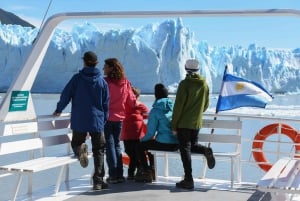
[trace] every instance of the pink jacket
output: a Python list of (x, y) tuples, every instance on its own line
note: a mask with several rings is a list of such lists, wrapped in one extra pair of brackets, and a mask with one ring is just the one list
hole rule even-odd
[(136, 104), (136, 98), (131, 88), (131, 83), (126, 79), (119, 80), (117, 81), (107, 78), (105, 78), (106, 82), (108, 83), (110, 100), (109, 101), (109, 114), (108, 121), (122, 121), (125, 117), (125, 107), (129, 107), (133, 108)]

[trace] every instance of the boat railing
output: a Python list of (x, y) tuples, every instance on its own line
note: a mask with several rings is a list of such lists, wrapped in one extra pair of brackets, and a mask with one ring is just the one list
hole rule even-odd
[[(265, 173), (265, 169), (261, 168), (265, 164), (269, 166), (273, 164), (279, 159), (283, 157), (293, 157), (297, 158), (300, 157), (299, 148), (300, 150), (300, 137), (299, 133), (300, 123), (300, 119), (274, 117), (268, 116), (258, 116), (239, 114), (221, 114), (205, 113), (203, 118), (218, 119), (234, 119), (242, 121), (242, 126), (241, 135), (242, 139), (241, 152), (242, 181), (258, 181), (261, 176)], [(46, 122), (50, 122), (53, 126), (53, 132), (57, 132), (58, 128), (64, 125), (58, 125), (58, 121), (62, 124), (68, 123), (70, 117), (70, 113), (64, 113), (59, 117), (51, 115), (38, 115), (35, 120), (31, 120), (16, 122), (2, 122), (0, 126), (2, 136), (0, 138), (0, 143), (4, 142), (9, 137), (11, 141), (19, 137), (24, 139), (23, 134), (27, 134), (26, 136), (30, 138), (37, 135), (37, 133), (41, 131)], [(270, 125), (279, 126), (283, 125), (293, 129), (287, 133), (281, 133), (273, 130), (272, 133), (264, 139), (260, 139), (253, 141), (259, 132), (261, 130)], [(250, 175), (257, 175), (257, 177), (251, 177), (247, 174), (243, 173), (250, 166), (254, 174)], [(254, 153), (262, 153), (265, 158), (254, 159)], [(213, 169), (207, 173), (207, 177), (215, 175)], [(216, 165), (216, 171), (222, 168), (222, 161), (221, 163)], [(255, 148), (253, 143), (258, 143), (262, 148)], [(175, 156), (176, 161), (180, 160), (180, 155)], [(175, 165), (177, 166), (180, 172), (181, 165), (180, 163)], [(295, 138), (290, 139), (292, 132)], [(202, 164), (199, 163), (197, 168), (201, 168)], [(217, 174), (216, 178), (223, 178)], [(170, 155), (170, 159), (174, 158), (174, 156)], [(170, 174), (177, 171), (173, 170)], [(6, 132), (6, 136), (2, 135)], [(286, 129), (281, 131), (286, 132)], [(68, 126), (66, 129), (70, 129)]]

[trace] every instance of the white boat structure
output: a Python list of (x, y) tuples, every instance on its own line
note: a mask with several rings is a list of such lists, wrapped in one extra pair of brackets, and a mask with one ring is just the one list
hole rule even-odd
[[(70, 114), (65, 114), (60, 117), (55, 117), (51, 115), (38, 115), (33, 100), (34, 95), (30, 93), (33, 84), (50, 42), (55, 27), (63, 20), (85, 18), (116, 18), (181, 17), (250, 16), (291, 16), (300, 17), (300, 11), (289, 9), (270, 9), (268, 10), (203, 10), (179, 11), (139, 11), (117, 12), (86, 12), (62, 13), (50, 17), (43, 26), (33, 46), (31, 53), (3, 98), (0, 108), (0, 159), (1, 173), (0, 178), (2, 189), (6, 184), (7, 190), (0, 192), (6, 194), (5, 200), (94, 200), (98, 199), (105, 200), (181, 200), (185, 199), (194, 200), (204, 199), (208, 201), (229, 200), (233, 201), (242, 200), (256, 201), (277, 200), (300, 200), (299, 192), (300, 178), (298, 159), (300, 150), (300, 139), (298, 131), (300, 127), (300, 119), (289, 119), (265, 116), (240, 115), (236, 114), (218, 115), (218, 120), (226, 122), (220, 127), (225, 129), (234, 125), (224, 124), (228, 121), (237, 122), (236, 128), (238, 137), (221, 137), (228, 143), (233, 145), (234, 153), (224, 153), (235, 157), (222, 158), (221, 153), (215, 169), (206, 171), (205, 162), (201, 156), (194, 156), (193, 164), (198, 163), (193, 172), (195, 179), (195, 189), (191, 191), (183, 191), (175, 188), (175, 183), (180, 180), (180, 175), (175, 175), (173, 170), (182, 168), (179, 153), (157, 153), (157, 180), (151, 184), (137, 183), (128, 181), (122, 184), (110, 185), (109, 189), (95, 192), (91, 191), (90, 176), (93, 170), (89, 169), (81, 169), (76, 161), (67, 150), (68, 154), (63, 156), (59, 155), (61, 148), (52, 148), (48, 157), (44, 147), (68, 142), (68, 139), (60, 137), (56, 138), (52, 136), (61, 135), (69, 136), (70, 131), (68, 127)], [(214, 123), (215, 114), (205, 114), (207, 129), (214, 129), (216, 125)], [(267, 143), (275, 144), (275, 149), (265, 151), (263, 145)], [(30, 152), (30, 158), (25, 154), (20, 155), (14, 152), (18, 149)], [(263, 138), (252, 139), (255, 133), (262, 134)], [(270, 161), (264, 158), (268, 154), (273, 154)], [(35, 160), (37, 150), (43, 151)], [(270, 135), (275, 138), (269, 140)], [(65, 174), (65, 181), (61, 180)], [(273, 168), (276, 162), (277, 169)], [(58, 155), (62, 160), (58, 161)], [(7, 164), (6, 161), (14, 161)]]

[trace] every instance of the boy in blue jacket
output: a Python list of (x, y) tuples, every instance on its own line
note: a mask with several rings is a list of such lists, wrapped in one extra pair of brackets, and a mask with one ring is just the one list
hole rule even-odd
[(80, 73), (75, 74), (67, 84), (62, 92), (54, 114), (55, 116), (59, 116), (68, 104), (72, 101), (70, 124), (71, 122), (72, 136), (71, 145), (75, 155), (79, 160), (82, 167), (88, 167), (88, 148), (85, 142), (88, 132), (91, 137), (92, 149), (94, 161), (93, 190), (99, 190), (107, 188), (109, 186), (103, 181), (104, 173), (104, 151), (105, 147), (104, 126), (108, 118), (109, 94), (108, 86), (100, 71), (96, 66), (98, 63), (97, 55), (93, 52), (89, 51), (84, 54), (83, 59), (84, 68), (78, 72)]

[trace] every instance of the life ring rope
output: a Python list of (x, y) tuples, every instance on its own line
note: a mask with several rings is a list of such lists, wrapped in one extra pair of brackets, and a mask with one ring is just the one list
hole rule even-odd
[(257, 133), (254, 138), (252, 146), (252, 154), (254, 159), (260, 168), (264, 170), (264, 171), (268, 171), (272, 166), (272, 164), (267, 160), (263, 151), (263, 146), (265, 141), (268, 136), (275, 134), (282, 134), (286, 136), (293, 141), (295, 148), (295, 153), (294, 157), (299, 159), (300, 155), (300, 136), (298, 132), (293, 128), (290, 126), (286, 124), (278, 123), (273, 123), (275, 124), (270, 124), (264, 127), (260, 130)]

